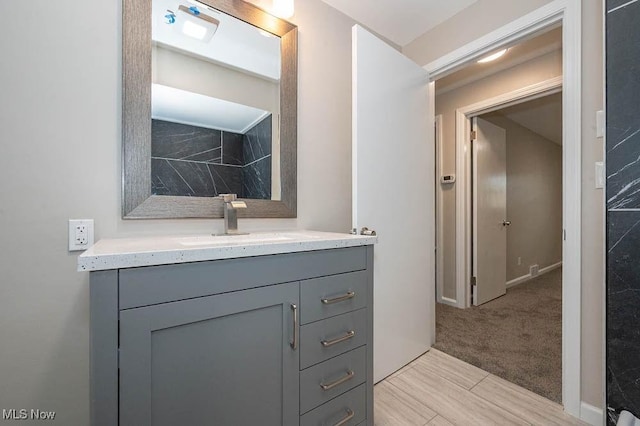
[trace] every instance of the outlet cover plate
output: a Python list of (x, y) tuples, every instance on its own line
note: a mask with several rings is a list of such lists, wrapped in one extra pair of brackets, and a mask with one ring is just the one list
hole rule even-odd
[(604, 163), (602, 162), (596, 162), (595, 165), (595, 188), (598, 189), (603, 189), (605, 184), (605, 180)]
[(93, 219), (78, 219), (74, 220), (70, 219), (69, 222), (68, 231), (69, 251), (83, 251), (94, 245), (94, 223)]
[(535, 264), (530, 266), (530, 274), (533, 278), (533, 276), (537, 276), (539, 273), (539, 265), (537, 264)]

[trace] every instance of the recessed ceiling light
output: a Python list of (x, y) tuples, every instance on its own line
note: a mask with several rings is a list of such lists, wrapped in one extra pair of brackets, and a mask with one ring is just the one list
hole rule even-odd
[(493, 61), (501, 57), (506, 53), (508, 49), (504, 49), (489, 55), (477, 61), (479, 63), (485, 63)]
[(182, 28), (183, 33), (188, 36), (196, 39), (203, 40), (207, 34), (207, 28), (201, 25), (199, 25), (190, 21), (185, 21)]
[(205, 42), (209, 42), (219, 27), (220, 22), (216, 19), (206, 14), (200, 12), (200, 11), (196, 6), (188, 7), (180, 5), (178, 10), (176, 22), (178, 22), (183, 33), (188, 36)]

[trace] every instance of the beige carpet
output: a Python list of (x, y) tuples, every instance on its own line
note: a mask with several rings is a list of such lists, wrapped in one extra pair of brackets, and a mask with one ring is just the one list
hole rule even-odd
[(435, 348), (530, 390), (553, 401), (561, 403), (562, 301), (561, 268), (546, 274), (508, 290), (506, 295), (480, 306), (463, 310), (437, 303), (436, 312), (437, 331)]

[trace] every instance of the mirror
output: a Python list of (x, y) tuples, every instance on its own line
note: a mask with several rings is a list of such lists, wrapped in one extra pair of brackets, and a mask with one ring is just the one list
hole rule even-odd
[(297, 29), (292, 24), (274, 17), (246, 2), (235, 0), (125, 0), (123, 8), (123, 218), (160, 218), (223, 217), (222, 201), (216, 195), (223, 193), (235, 193), (248, 204), (242, 217), (296, 217), (296, 181)]

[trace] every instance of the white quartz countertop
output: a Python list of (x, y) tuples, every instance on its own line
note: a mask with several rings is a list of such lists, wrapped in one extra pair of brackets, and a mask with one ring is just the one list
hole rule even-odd
[(93, 271), (148, 266), (258, 256), (369, 245), (377, 243), (377, 237), (312, 231), (297, 230), (295, 231), (261, 232), (232, 236), (192, 235), (113, 239), (105, 239), (98, 242), (78, 257), (78, 271)]

